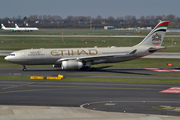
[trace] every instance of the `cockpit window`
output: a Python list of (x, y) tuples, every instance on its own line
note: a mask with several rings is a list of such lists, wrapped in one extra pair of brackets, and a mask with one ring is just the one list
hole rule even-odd
[(9, 54), (9, 56), (15, 56), (15, 54)]

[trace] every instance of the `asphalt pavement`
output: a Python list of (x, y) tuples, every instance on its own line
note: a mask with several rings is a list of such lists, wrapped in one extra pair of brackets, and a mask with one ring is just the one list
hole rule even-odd
[(76, 107), (82, 107), (87, 109), (94, 110), (110, 112), (122, 112), (126, 111), (128, 113), (154, 114), (157, 115), (169, 115), (180, 116), (180, 111), (165, 110), (161, 110), (153, 108), (154, 107), (162, 106), (180, 107), (180, 94), (175, 94), (159, 93), (159, 91), (172, 87), (179, 87), (179, 85), (147, 84), (133, 84), (111, 83), (101, 83), (79, 82), (73, 82), (51, 81), (9, 81), (11, 80), (6, 81), (0, 80), (0, 105), (20, 105), (39, 106), (43, 106)]

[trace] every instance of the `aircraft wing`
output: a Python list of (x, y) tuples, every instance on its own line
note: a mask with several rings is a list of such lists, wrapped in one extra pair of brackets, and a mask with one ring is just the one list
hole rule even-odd
[[(56, 63), (61, 63), (63, 61), (74, 60), (78, 60), (76, 61), (81, 60), (82, 60), (86, 62), (89, 61), (100, 60), (104, 59), (113, 58), (127, 56), (128, 54), (132, 54), (131, 55), (135, 53), (137, 50), (135, 49), (129, 52), (120, 53), (116, 54), (110, 54), (98, 55), (94, 55), (84, 56), (80, 57), (82, 56), (77, 57), (79, 56), (68, 58), (62, 58), (56, 61)], [(163, 47), (150, 47), (149, 50), (149, 52), (154, 52), (158, 50), (165, 49), (167, 48)]]
[(68, 58), (62, 58), (56, 61), (58, 63), (63, 62), (61, 61), (75, 60), (83, 60), (87, 62), (88, 61), (98, 60), (102, 59), (113, 58), (119, 56), (123, 56), (128, 54), (126, 53), (122, 53), (124, 54), (114, 54), (102, 55), (98, 55), (84, 56), (80, 57)]

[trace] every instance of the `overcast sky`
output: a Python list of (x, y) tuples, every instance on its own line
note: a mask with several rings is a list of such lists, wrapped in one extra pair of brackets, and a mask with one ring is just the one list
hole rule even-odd
[(179, 17), (180, 17), (180, 0), (0, 0), (0, 18), (10, 17), (8, 18), (16, 17), (21, 14), (21, 17), (33, 15), (58, 15), (62, 17), (63, 18), (65, 18), (70, 15), (75, 16), (88, 16), (95, 17), (95, 18), (99, 15), (101, 15), (104, 19), (112, 15), (115, 19), (119, 16), (131, 15), (135, 15), (138, 18), (143, 15), (145, 16), (152, 15), (166, 15), (173, 14)]

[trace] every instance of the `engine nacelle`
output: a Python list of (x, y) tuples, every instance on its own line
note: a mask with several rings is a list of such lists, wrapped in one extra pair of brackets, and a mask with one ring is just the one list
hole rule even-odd
[(83, 63), (81, 62), (71, 60), (69, 61), (63, 61), (61, 65), (62, 70), (71, 69), (79, 69), (83, 67)]

